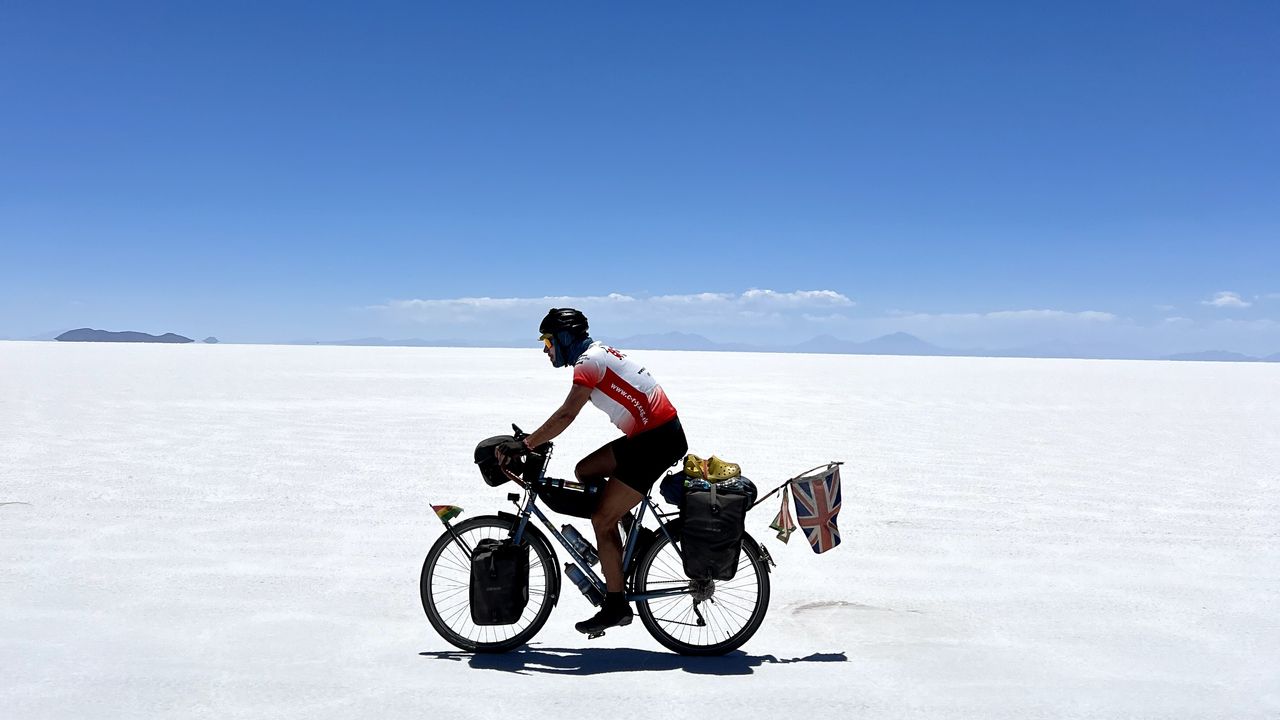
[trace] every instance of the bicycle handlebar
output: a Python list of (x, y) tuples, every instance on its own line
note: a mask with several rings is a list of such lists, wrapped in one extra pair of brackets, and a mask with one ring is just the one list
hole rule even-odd
[[(527, 450), (518, 455), (522, 462), (528, 462), (531, 455), (540, 456), (544, 464), (543, 470), (554, 446), (553, 442), (549, 441), (538, 446), (538, 448)], [(508, 478), (521, 486), (525, 486), (523, 478), (510, 470), (508, 466), (512, 458), (508, 458), (505, 462), (500, 463), (499, 468)], [(513, 437), (517, 440), (523, 440), (531, 435), (522, 430), (517, 424), (512, 423)]]

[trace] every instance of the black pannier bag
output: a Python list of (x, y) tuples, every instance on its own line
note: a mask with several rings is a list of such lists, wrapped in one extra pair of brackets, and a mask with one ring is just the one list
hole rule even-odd
[(508, 625), (518, 621), (528, 603), (529, 565), (529, 547), (528, 542), (516, 547), (508, 540), (486, 538), (478, 541), (471, 560), (470, 589), (470, 609), (473, 622), (479, 626)]
[(686, 575), (692, 579), (730, 580), (735, 576), (740, 556), (742, 537), (745, 531), (745, 517), (757, 494), (754, 484), (743, 476), (722, 483), (693, 482), (686, 488), (681, 504), (681, 529), (683, 565)]
[(536, 493), (546, 506), (555, 512), (581, 518), (590, 518), (598, 504), (601, 497), (606, 479), (593, 479), (582, 482), (544, 477), (534, 485)]

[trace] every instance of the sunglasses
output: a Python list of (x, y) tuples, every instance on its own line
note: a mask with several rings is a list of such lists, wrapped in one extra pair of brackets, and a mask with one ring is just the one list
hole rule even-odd
[(549, 350), (552, 348), (553, 342), (553, 335), (549, 334), (544, 334), (540, 336), (540, 340), (544, 343), (544, 349)]

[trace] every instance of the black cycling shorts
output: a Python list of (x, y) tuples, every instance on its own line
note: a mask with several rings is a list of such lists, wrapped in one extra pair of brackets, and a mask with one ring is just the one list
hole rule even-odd
[(674, 418), (660, 426), (629, 437), (624, 436), (608, 444), (612, 450), (617, 465), (613, 476), (644, 496), (664, 472), (687, 453), (688, 447), (683, 429), (678, 418)]

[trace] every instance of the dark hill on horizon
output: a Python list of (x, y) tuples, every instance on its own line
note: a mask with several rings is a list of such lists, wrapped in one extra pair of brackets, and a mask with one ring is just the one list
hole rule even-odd
[(1183, 353), (1166, 356), (1161, 359), (1175, 361), (1198, 361), (1221, 362), (1251, 362), (1268, 361), (1276, 355), (1265, 358), (1258, 358), (1240, 353), (1218, 350), (1192, 353)]
[(153, 343), (193, 343), (192, 339), (172, 333), (157, 336), (135, 331), (109, 331), (87, 328), (80, 328), (65, 332), (55, 338), (56, 341), (71, 342), (130, 342)]
[(896, 332), (862, 342), (857, 342), (841, 340), (830, 335), (821, 335), (793, 347), (793, 351), (813, 353), (931, 356), (956, 354), (955, 351), (946, 350), (905, 332)]

